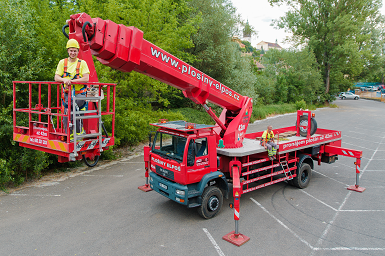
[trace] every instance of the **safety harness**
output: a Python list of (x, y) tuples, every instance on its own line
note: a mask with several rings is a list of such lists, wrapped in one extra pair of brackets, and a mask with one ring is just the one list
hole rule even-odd
[[(81, 78), (80, 73), (81, 60), (79, 58), (76, 67), (76, 72), (75, 76), (70, 80)], [(69, 77), (70, 75), (71, 74), (67, 71), (68, 65), (68, 58), (65, 58), (64, 61), (64, 71), (62, 76), (60, 77)], [(61, 96), (63, 105), (66, 108), (68, 108), (68, 104), (66, 104), (65, 99), (65, 94), (68, 94), (68, 87), (66, 90), (63, 83), (62, 98)], [(75, 90), (75, 85), (73, 88), (75, 95), (80, 94), (84, 95), (87, 91), (87, 85), (83, 85), (83, 86), (84, 87), (79, 90)], [(86, 104), (86, 102), (83, 106), (79, 106), (79, 109), (82, 109)]]

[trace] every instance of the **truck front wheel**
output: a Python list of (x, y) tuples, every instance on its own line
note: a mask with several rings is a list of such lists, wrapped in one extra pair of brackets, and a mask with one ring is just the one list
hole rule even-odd
[(308, 186), (310, 181), (311, 175), (312, 170), (309, 164), (305, 163), (302, 163), (301, 167), (298, 169), (297, 170), (297, 176), (292, 179), (294, 180), (290, 180), (289, 184), (297, 187), (302, 189), (307, 187)]
[(206, 219), (209, 219), (217, 215), (221, 209), (223, 202), (223, 196), (222, 192), (218, 187), (214, 186), (208, 186), (210, 187), (206, 187), (203, 193), (202, 198), (202, 203), (198, 210), (199, 215)]

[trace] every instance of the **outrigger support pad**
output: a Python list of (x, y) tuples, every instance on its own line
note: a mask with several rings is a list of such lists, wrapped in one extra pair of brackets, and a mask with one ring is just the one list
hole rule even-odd
[(350, 186), (346, 189), (358, 192), (362, 192), (361, 193), (365, 191), (366, 188), (360, 187), (359, 186), (359, 171), (357, 168), (356, 177), (356, 183), (357, 184), (353, 185)]
[(145, 192), (148, 192), (153, 190), (150, 186), (149, 181), (148, 183), (149, 172), (148, 174), (148, 169), (146, 166), (145, 178), (146, 176), (146, 181), (145, 185), (140, 186), (137, 188)]
[(149, 184), (144, 184), (146, 185), (139, 186), (138, 189), (143, 190), (141, 191), (148, 192), (154, 190), (152, 189), (151, 188)]
[(231, 243), (239, 247), (249, 241), (250, 239), (249, 237), (239, 233), (238, 234), (234, 233), (237, 231), (233, 231), (229, 233), (222, 237), (222, 239)]

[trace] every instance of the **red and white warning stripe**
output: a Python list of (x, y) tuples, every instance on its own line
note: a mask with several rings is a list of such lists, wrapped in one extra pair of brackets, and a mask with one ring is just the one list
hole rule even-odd
[(239, 215), (240, 217), (239, 211), (236, 209), (234, 209), (234, 218), (235, 220), (239, 220)]
[[(99, 141), (97, 138), (96, 140), (88, 141), (81, 141), (76, 144), (77, 151), (81, 151), (90, 150), (98, 147), (99, 145)], [(104, 138), (102, 141), (102, 148), (106, 147), (109, 142), (111, 138)]]

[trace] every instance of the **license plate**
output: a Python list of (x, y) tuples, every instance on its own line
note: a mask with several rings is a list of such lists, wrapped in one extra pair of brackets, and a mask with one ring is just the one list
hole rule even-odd
[(168, 186), (162, 183), (159, 183), (159, 186), (167, 190), (168, 188)]

